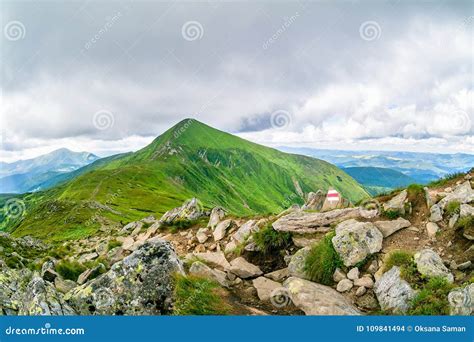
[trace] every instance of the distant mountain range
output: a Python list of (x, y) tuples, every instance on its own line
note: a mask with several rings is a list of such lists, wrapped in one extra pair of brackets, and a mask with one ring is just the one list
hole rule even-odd
[(279, 147), (279, 149), (286, 152), (301, 154), (321, 159), (329, 162), (341, 168), (360, 167), (372, 167), (389, 169), (401, 172), (405, 175), (411, 177), (416, 183), (425, 184), (449, 174), (468, 171), (474, 166), (474, 154), (459, 153), (455, 154), (423, 153), (387, 151), (355, 151), (333, 150), (323, 150), (308, 148)]
[(343, 168), (343, 170), (364, 186), (371, 195), (377, 195), (381, 193), (388, 192), (394, 189), (406, 187), (411, 184), (416, 183), (415, 179), (400, 172), (392, 169), (373, 167), (351, 167), (347, 168)]
[(158, 137), (149, 145), (137, 152), (101, 159), (76, 171), (73, 178), (63, 180), (55, 187), (22, 197), (27, 208), (24, 216), (15, 221), (4, 223), (4, 227), (19, 235), (32, 235), (53, 240), (64, 240), (86, 236), (95, 232), (103, 222), (128, 222), (152, 214), (160, 217), (165, 211), (181, 205), (183, 201), (194, 197), (198, 197), (206, 211), (215, 206), (222, 206), (232, 215), (241, 216), (278, 213), (294, 204), (303, 204), (308, 193), (320, 189), (324, 191), (331, 187), (337, 190), (346, 198), (355, 202), (369, 195), (354, 179), (338, 168), (324, 161), (300, 155), (290, 154), (257, 144), (218, 130), (192, 119), (188, 119), (179, 123)]
[(11, 163), (0, 162), (0, 193), (22, 193), (40, 190), (45, 188), (43, 184), (49, 184), (51, 180), (74, 171), (99, 159), (96, 155), (88, 152), (75, 152), (62, 148), (41, 156), (31, 159), (21, 160)]

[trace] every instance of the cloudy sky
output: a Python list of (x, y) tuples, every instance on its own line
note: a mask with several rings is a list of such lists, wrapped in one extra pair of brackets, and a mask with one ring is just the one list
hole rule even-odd
[(231, 1), (169, 2), (111, 1), (22, 1), (2, 2), (2, 88), (0, 160), (7, 161), (31, 157), (62, 147), (93, 152), (102, 155), (139, 149), (182, 118), (193, 117), (215, 127), (270, 146), (308, 146), (317, 148), (449, 152), (474, 152), (473, 107), (474, 14), (472, 1), (382, 1), (355, 1), (313, 1), (247, 2)]

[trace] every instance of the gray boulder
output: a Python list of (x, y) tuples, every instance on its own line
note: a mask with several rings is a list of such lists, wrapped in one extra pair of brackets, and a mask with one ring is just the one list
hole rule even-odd
[(468, 204), (461, 204), (460, 209), (460, 217), (473, 216), (474, 216), (474, 207)]
[(382, 248), (383, 236), (381, 232), (377, 229), (375, 225), (369, 222), (359, 222), (355, 220), (349, 220), (341, 223), (336, 227), (336, 234), (332, 239), (333, 246), (343, 261), (345, 266), (350, 267), (365, 259), (369, 255), (379, 252)]
[(389, 236), (398, 231), (404, 228), (410, 227), (411, 223), (407, 220), (402, 218), (398, 218), (398, 219), (390, 221), (378, 221), (374, 222), (375, 226), (380, 230), (384, 238)]
[(222, 286), (229, 287), (229, 282), (226, 277), (226, 273), (222, 271), (215, 269), (211, 268), (205, 264), (199, 261), (195, 261), (191, 266), (189, 270), (189, 273), (214, 280)]
[(211, 210), (209, 221), (207, 227), (212, 229), (213, 230), (217, 225), (217, 224), (223, 220), (226, 214), (225, 210), (223, 208), (219, 207), (216, 207)]
[(263, 273), (259, 267), (250, 263), (247, 261), (242, 257), (238, 257), (230, 262), (230, 266), (228, 270), (239, 277), (245, 279), (250, 278), (254, 278), (263, 274)]
[(253, 285), (257, 291), (258, 298), (262, 301), (266, 301), (270, 300), (275, 290), (281, 288), (281, 284), (275, 281), (269, 279), (265, 277), (259, 277), (251, 281)]
[(444, 264), (441, 258), (437, 253), (430, 249), (424, 249), (414, 255), (414, 260), (416, 264), (418, 272), (423, 275), (429, 277), (433, 277), (437, 276), (446, 278), (449, 282), (453, 283), (454, 279), (453, 275), (449, 271), (449, 270)]
[(385, 211), (397, 211), (404, 215), (405, 211), (405, 202), (407, 199), (407, 190), (402, 190), (399, 194), (395, 196), (387, 202), (383, 204), (383, 207)]
[(448, 295), (448, 301), (450, 305), (450, 315), (463, 315), (468, 316), (474, 314), (474, 284), (471, 284), (463, 288), (459, 288), (451, 291)]
[(169, 224), (181, 220), (189, 220), (193, 221), (205, 215), (201, 204), (197, 198), (192, 198), (184, 203), (181, 207), (178, 207), (168, 211), (163, 215), (160, 221)]
[(214, 230), (213, 235), (215, 241), (219, 241), (223, 239), (225, 236), (228, 230), (230, 230), (233, 225), (234, 225), (234, 221), (230, 219), (217, 223), (217, 225)]
[(170, 313), (174, 288), (173, 277), (174, 273), (184, 274), (183, 267), (170, 243), (163, 240), (157, 240), (147, 242), (129, 256), (114, 264), (110, 270), (97, 278), (67, 293), (65, 298), (72, 307), (81, 315), (155, 315)]
[(259, 231), (259, 227), (256, 220), (249, 220), (241, 226), (239, 228), (233, 235), (233, 237), (238, 243), (242, 243), (246, 241), (250, 236), (253, 232)]
[(319, 284), (306, 280), (295, 277), (290, 277), (285, 281), (283, 285), (288, 291), (288, 293), (293, 303), (307, 315), (361, 315), (360, 311), (345, 297), (330, 287)]
[(438, 204), (434, 204), (436, 205), (431, 206), (430, 211), (430, 216), (429, 220), (432, 222), (438, 222), (443, 220), (443, 211), (439, 205)]
[(456, 201), (460, 202), (461, 204), (465, 204), (474, 201), (474, 191), (471, 187), (470, 181), (467, 180), (463, 183), (455, 187), (452, 192), (447, 193), (445, 197), (438, 202), (438, 204), (443, 210), (449, 202)]
[(326, 197), (322, 190), (318, 190), (315, 194), (315, 192), (310, 192), (307, 197), (306, 203), (301, 207), (301, 210), (311, 210), (320, 211), (322, 208)]
[(302, 234), (309, 233), (326, 232), (330, 230), (330, 224), (339, 222), (353, 218), (357, 218), (361, 217), (359, 208), (347, 208), (343, 209), (336, 209), (331, 211), (319, 213), (305, 212), (294, 212), (284, 216), (275, 221), (273, 224), (274, 229), (278, 231), (297, 233)]
[(415, 293), (408, 283), (400, 277), (400, 270), (398, 267), (394, 266), (379, 279), (376, 282), (374, 286), (374, 290), (380, 305), (383, 310), (390, 310), (394, 312), (403, 314), (408, 310), (410, 302), (414, 297)]
[(299, 250), (293, 255), (291, 257), (290, 261), (288, 265), (288, 272), (290, 276), (296, 277), (304, 279), (308, 279), (308, 277), (305, 272), (305, 261), (311, 249), (311, 247), (306, 247)]

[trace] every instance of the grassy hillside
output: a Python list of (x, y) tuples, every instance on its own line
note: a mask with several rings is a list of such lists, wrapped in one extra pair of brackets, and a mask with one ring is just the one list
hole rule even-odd
[(375, 195), (398, 188), (407, 187), (408, 185), (416, 183), (415, 179), (404, 174), (398, 171), (387, 168), (373, 167), (350, 167), (342, 169), (366, 188), (370, 194)]
[(215, 129), (197, 121), (189, 119), (181, 122), (157, 138), (149, 145), (140, 151), (114, 158), (50, 190), (30, 195), (25, 198), (27, 209), (24, 216), (7, 225), (17, 236), (32, 235), (52, 240), (61, 240), (82, 237), (93, 233), (103, 224), (118, 222), (125, 223), (152, 214), (159, 216), (171, 208), (180, 205), (183, 201), (192, 197), (198, 197), (206, 209), (218, 205), (225, 207), (234, 215), (242, 216), (280, 212), (294, 203), (303, 204), (303, 193), (333, 187), (354, 202), (368, 195), (358, 183), (344, 172), (329, 163), (308, 157), (285, 153), (253, 143)]

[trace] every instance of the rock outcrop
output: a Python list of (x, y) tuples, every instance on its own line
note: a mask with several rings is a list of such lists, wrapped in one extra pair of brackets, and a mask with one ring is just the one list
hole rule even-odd
[(402, 218), (398, 218), (398, 219), (390, 221), (378, 221), (374, 222), (375, 226), (379, 229), (382, 234), (384, 238), (387, 237), (404, 228), (410, 227), (411, 223), (407, 220)]
[(192, 221), (197, 219), (205, 215), (202, 206), (197, 198), (192, 198), (184, 203), (181, 207), (178, 207), (168, 211), (163, 215), (160, 221), (167, 224), (170, 224), (176, 221), (183, 220), (188, 220)]
[(147, 242), (129, 256), (118, 262), (106, 273), (66, 294), (65, 299), (79, 314), (86, 315), (96, 314), (103, 315), (156, 315), (169, 313), (172, 307), (173, 287), (173, 273), (184, 273), (183, 267), (174, 250), (168, 242), (161, 240), (156, 240), (152, 242)]
[(384, 211), (394, 211), (403, 214), (405, 213), (405, 203), (407, 199), (407, 194), (408, 196), (407, 190), (402, 190), (399, 194), (395, 196), (387, 202), (383, 204), (383, 207)]
[(448, 295), (448, 301), (450, 305), (450, 315), (463, 315), (468, 316), (474, 314), (474, 284), (471, 284), (463, 288), (453, 289)]

